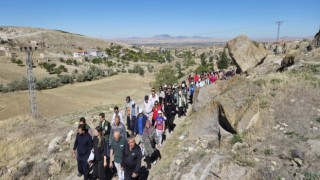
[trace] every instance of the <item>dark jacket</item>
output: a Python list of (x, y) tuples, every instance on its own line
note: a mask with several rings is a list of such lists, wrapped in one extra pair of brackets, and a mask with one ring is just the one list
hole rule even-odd
[(93, 144), (94, 154), (94, 158), (95, 160), (100, 161), (104, 159), (105, 149), (105, 141), (103, 137), (101, 141), (101, 145), (99, 148), (99, 140), (97, 136), (94, 136), (93, 139)]
[(143, 116), (142, 119), (142, 132), (144, 128), (147, 120), (148, 120), (148, 117), (147, 116), (143, 114), (139, 114), (136, 119), (135, 126), (134, 127), (134, 131), (137, 135), (139, 132), (139, 128), (138, 130), (139, 126), (138, 128), (139, 121), (138, 123), (140, 116)]
[(104, 122), (105, 123), (101, 123), (100, 121), (99, 126), (102, 128), (106, 143), (107, 142), (109, 142), (109, 139), (111, 127), (110, 122), (109, 123), (106, 119)]
[(170, 105), (165, 106), (165, 115), (167, 118), (174, 117), (175, 116), (177, 112), (176, 111), (176, 106), (174, 104), (170, 104)]
[(74, 145), (73, 150), (77, 150), (78, 156), (79, 157), (85, 157), (90, 154), (91, 151), (93, 147), (93, 143), (92, 138), (88, 133), (83, 133), (85, 134), (81, 135), (78, 133), (77, 132), (76, 139)]
[(124, 167), (124, 170), (132, 171), (135, 173), (139, 173), (140, 167), (141, 167), (141, 163), (142, 155), (140, 147), (136, 144), (135, 145), (133, 149), (131, 151), (128, 144), (127, 143), (124, 152), (124, 154), (122, 160), (121, 166)]

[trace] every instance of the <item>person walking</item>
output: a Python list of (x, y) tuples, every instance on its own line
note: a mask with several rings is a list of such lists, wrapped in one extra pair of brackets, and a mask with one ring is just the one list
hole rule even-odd
[(147, 123), (146, 124), (143, 133), (142, 139), (142, 143), (144, 147), (144, 153), (147, 165), (147, 168), (150, 169), (151, 167), (151, 163), (153, 163), (157, 160), (153, 157), (155, 151), (156, 141), (156, 132), (153, 126), (152, 126), (150, 121), (149, 120), (145, 122)]
[(160, 86), (159, 91), (159, 101), (160, 105), (164, 105), (163, 104), (165, 97), (165, 91), (164, 91), (162, 86)]
[(165, 109), (165, 117), (167, 118), (168, 130), (170, 134), (174, 131), (174, 121), (176, 114), (177, 110), (176, 112), (176, 106), (170, 102), (169, 102)]
[(158, 147), (161, 147), (162, 141), (162, 137), (165, 130), (165, 117), (163, 115), (161, 110), (159, 110), (158, 113), (158, 115), (156, 119), (155, 126), (157, 138), (156, 142), (157, 142)]
[(79, 125), (84, 125), (87, 133), (89, 133), (92, 137), (94, 135), (90, 127), (86, 122), (86, 119), (83, 117), (81, 117), (79, 121)]
[(191, 82), (189, 89), (189, 96), (190, 104), (193, 104), (193, 98), (195, 90), (195, 87), (193, 82)]
[(135, 141), (134, 137), (130, 137), (128, 140), (128, 144), (125, 148), (121, 164), (124, 169), (124, 179), (127, 180), (138, 179), (140, 171), (141, 165), (142, 156), (141, 149), (135, 142)]
[(132, 100), (131, 103), (130, 118), (130, 126), (131, 134), (133, 137), (134, 133), (134, 129), (137, 117), (138, 111), (138, 106), (136, 105), (134, 100)]
[(93, 179), (105, 180), (105, 171), (104, 167), (108, 166), (107, 165), (107, 159), (105, 153), (105, 140), (103, 135), (103, 131), (101, 127), (99, 126), (98, 125), (95, 129), (93, 140), (93, 151), (94, 155), (93, 168)]
[(158, 101), (156, 101), (153, 108), (152, 113), (151, 117), (152, 115), (152, 125), (153, 127), (155, 122), (157, 115), (158, 117), (158, 111), (161, 110), (162, 110), (162, 108)]
[(131, 107), (133, 99), (132, 101), (129, 95), (128, 97), (127, 95), (126, 99), (125, 112), (125, 116), (127, 125), (127, 129), (130, 130), (131, 130), (130, 127), (131, 129), (130, 123), (131, 125), (130, 119), (131, 121)]
[(179, 119), (183, 114), (184, 116), (184, 109), (186, 102), (185, 98), (186, 97), (182, 96), (182, 92), (180, 91), (179, 90), (178, 97), (178, 115)]
[(115, 116), (115, 121), (111, 126), (110, 134), (109, 138), (109, 142), (111, 142), (113, 135), (115, 131), (119, 131), (121, 136), (122, 137), (126, 139), (127, 139), (127, 135), (126, 128), (124, 124), (120, 122), (120, 116), (118, 115)]
[(123, 180), (124, 178), (124, 172), (122, 167), (121, 166), (123, 156), (125, 147), (127, 143), (125, 138), (121, 136), (119, 131), (114, 131), (112, 141), (111, 139), (110, 148), (110, 161), (109, 166), (111, 170), (113, 167), (113, 161), (117, 171), (117, 173), (119, 180)]
[(84, 125), (79, 125), (78, 128), (78, 133), (77, 133), (73, 148), (73, 152), (72, 154), (75, 159), (77, 159), (78, 171), (78, 172), (77, 176), (80, 177), (83, 175), (84, 176), (84, 180), (88, 180), (89, 170), (89, 165), (87, 161), (90, 155), (91, 151), (93, 147), (92, 137), (86, 132), (86, 129)]
[(120, 119), (120, 122), (124, 124), (125, 124), (125, 121), (122, 114), (120, 113), (119, 108), (120, 107), (116, 106), (114, 108), (114, 112), (112, 117), (111, 124), (113, 124), (115, 120), (115, 116), (118, 115), (119, 115)]
[(149, 99), (153, 105), (157, 100), (159, 103), (159, 98), (154, 87), (153, 89), (152, 87), (151, 91), (151, 95), (150, 93)]
[(144, 103), (144, 114), (147, 116), (148, 120), (151, 120), (151, 115), (154, 104), (149, 100), (149, 96), (146, 95), (144, 99), (145, 100)]
[(139, 141), (141, 141), (141, 136), (143, 135), (143, 131), (147, 120), (148, 120), (147, 116), (145, 115), (144, 114), (141, 108), (139, 108), (139, 110), (135, 126), (135, 135), (139, 135)]

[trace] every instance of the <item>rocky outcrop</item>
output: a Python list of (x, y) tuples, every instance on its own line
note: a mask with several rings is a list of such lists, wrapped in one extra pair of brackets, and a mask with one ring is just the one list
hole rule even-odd
[(320, 46), (320, 29), (319, 31), (314, 37), (313, 42), (312, 42), (314, 47), (317, 48), (319, 48)]
[(287, 68), (291, 66), (295, 63), (296, 55), (297, 54), (289, 54), (285, 56), (281, 62), (281, 66), (277, 71), (283, 72), (281, 71), (283, 71)]
[(267, 57), (267, 53), (265, 49), (264, 48), (260, 46), (256, 46), (247, 36), (243, 35), (242, 35), (230, 40), (227, 44), (227, 46), (229, 50), (229, 54), (233, 61), (237, 67), (237, 71), (238, 73), (243, 72), (245, 72), (258, 65), (262, 63), (265, 58)]
[(62, 137), (55, 137), (50, 143), (48, 147), (48, 154), (51, 154), (57, 152), (59, 150), (61, 142), (62, 142)]
[[(233, 134), (247, 130), (256, 125), (259, 124), (259, 100), (254, 95), (261, 90), (244, 78), (237, 77), (227, 82), (219, 82), (214, 85), (207, 86), (198, 90), (199, 92), (195, 93), (194, 98), (193, 110), (199, 114), (198, 121), (194, 121), (193, 129), (190, 131), (193, 136), (194, 137), (210, 135), (215, 135), (214, 131), (218, 136), (222, 129)], [(248, 91), (242, 91), (242, 89), (248, 89)]]

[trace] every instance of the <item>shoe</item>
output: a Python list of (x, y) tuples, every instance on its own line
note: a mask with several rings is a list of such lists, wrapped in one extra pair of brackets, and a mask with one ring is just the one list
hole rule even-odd
[(156, 164), (157, 162), (158, 161), (154, 161), (153, 164)]
[(77, 176), (80, 177), (83, 175), (80, 173), (78, 173)]

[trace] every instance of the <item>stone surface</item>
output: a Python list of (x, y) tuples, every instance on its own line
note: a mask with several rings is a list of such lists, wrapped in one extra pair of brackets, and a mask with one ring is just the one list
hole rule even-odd
[(294, 158), (294, 160), (300, 168), (300, 166), (301, 166), (303, 162), (302, 161), (300, 158)]
[(67, 135), (67, 137), (65, 141), (69, 142), (69, 140), (70, 142), (74, 133), (74, 131), (72, 130), (70, 130)]
[(304, 155), (302, 151), (298, 149), (293, 149), (295, 150), (292, 150), (291, 154), (293, 159), (294, 158), (304, 159)]
[(267, 52), (264, 48), (260, 47), (257, 47), (247, 36), (243, 35), (242, 35), (230, 40), (227, 44), (227, 48), (228, 46), (230, 56), (235, 63), (237, 67), (237, 72), (245, 72), (263, 62), (263, 61), (267, 56)]
[(49, 154), (57, 152), (59, 150), (61, 141), (62, 141), (62, 138), (60, 137), (55, 137), (49, 144), (48, 148), (48, 152)]

